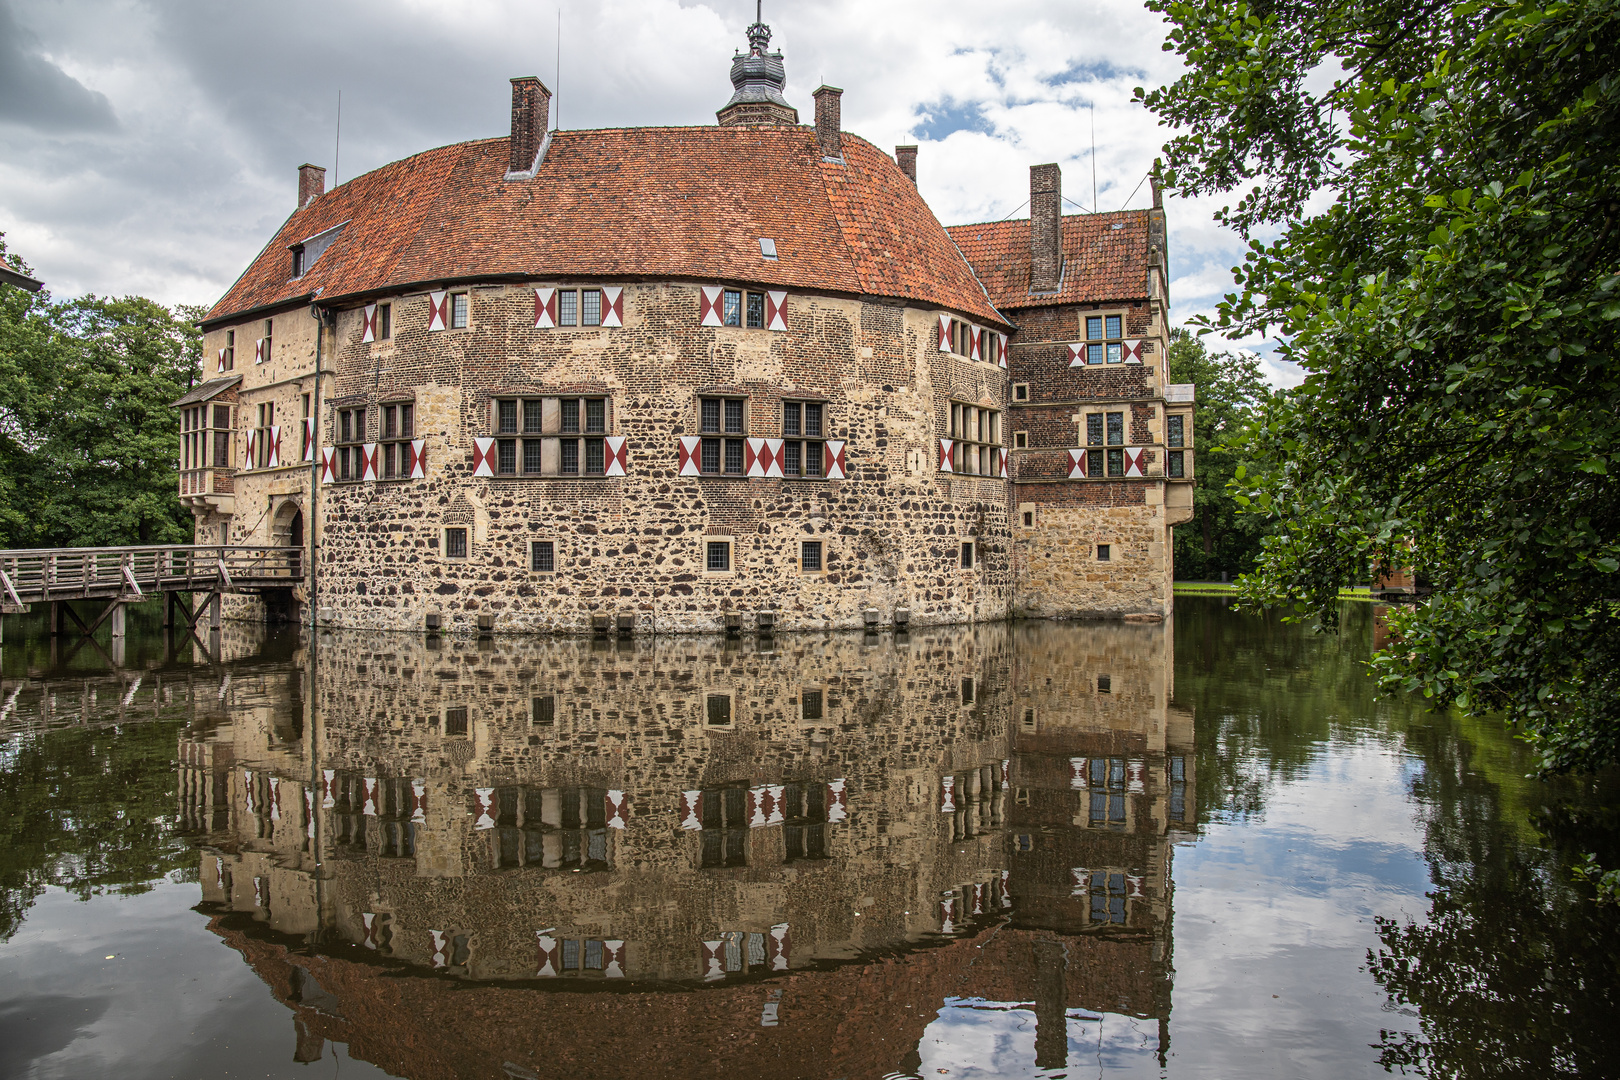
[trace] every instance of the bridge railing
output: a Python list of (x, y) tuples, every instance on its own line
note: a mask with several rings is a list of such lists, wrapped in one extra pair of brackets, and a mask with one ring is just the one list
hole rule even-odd
[(229, 585), (285, 580), (289, 584), (303, 578), (302, 549), (293, 547), (232, 545), (160, 545), (123, 547), (0, 550), (0, 604), (84, 596), (131, 595), (152, 591), (177, 591), (188, 587), (211, 588), (219, 581), (222, 569)]

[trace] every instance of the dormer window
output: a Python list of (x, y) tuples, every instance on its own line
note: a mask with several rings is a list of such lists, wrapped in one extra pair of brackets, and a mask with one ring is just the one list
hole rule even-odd
[(327, 248), (339, 237), (347, 221), (290, 246), (292, 256), (291, 269), (291, 277), (295, 280), (305, 275), (314, 265)]
[(776, 261), (778, 257), (775, 243), (773, 238), (760, 238), (759, 243), (762, 257), (771, 261)]

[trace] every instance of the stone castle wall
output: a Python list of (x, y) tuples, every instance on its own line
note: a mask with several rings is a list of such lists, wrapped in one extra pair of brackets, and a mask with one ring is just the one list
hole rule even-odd
[[(340, 314), (331, 403), (368, 408), (369, 440), (377, 440), (380, 401), (414, 400), (417, 437), (426, 439), (425, 479), (323, 484), (319, 605), (329, 625), (420, 630), (425, 612), (438, 611), (449, 629), (472, 629), (479, 615), (492, 615), (498, 631), (587, 631), (593, 614), (633, 614), (638, 631), (715, 631), (726, 613), (775, 609), (780, 629), (858, 628), (869, 606), (888, 624), (895, 608), (908, 608), (916, 625), (1006, 618), (1012, 593), (1004, 480), (937, 474), (936, 443), (953, 400), (995, 405), (1006, 400), (1006, 375), (998, 366), (938, 352), (935, 312), (858, 301), (790, 294), (785, 331), (700, 326), (697, 286), (652, 282), (625, 287), (623, 328), (533, 329), (534, 290), (526, 286), (474, 288), (468, 329), (428, 332), (426, 297), (395, 298), (391, 340), (362, 344), (360, 311)], [(490, 401), (501, 393), (593, 392), (609, 398), (609, 433), (626, 439), (627, 476), (572, 478), (474, 477), (473, 438), (491, 435)], [(679, 438), (697, 434), (699, 391), (747, 396), (750, 437), (781, 437), (781, 400), (798, 397), (826, 402), (828, 438), (845, 441), (846, 479), (812, 480), (680, 476)], [(705, 541), (723, 538), (734, 543), (732, 572), (710, 575), (702, 562)], [(439, 545), (446, 525), (469, 527), (471, 549), (465, 562), (446, 559)], [(556, 544), (556, 573), (537, 575), (527, 567), (531, 540)], [(813, 538), (824, 543), (824, 571), (799, 573), (799, 542)], [(979, 542), (974, 568), (960, 569), (960, 543)], [(335, 409), (322, 409), (322, 444), (332, 444)]]

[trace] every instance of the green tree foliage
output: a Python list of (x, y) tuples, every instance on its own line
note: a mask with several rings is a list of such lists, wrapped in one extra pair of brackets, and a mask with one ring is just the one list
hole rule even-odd
[[(182, 306), (172, 311), (146, 299), (85, 297), (59, 302), (42, 293), (0, 286), (0, 541), (4, 547), (81, 546), (187, 542), (191, 521), (177, 501), (178, 415), (170, 404), (192, 386), (200, 369), (201, 337), (194, 324), (201, 310)], [(26, 269), (17, 256), (5, 256), (2, 236), (0, 253), (14, 268)]]
[(1202, 338), (1179, 329), (1173, 330), (1169, 351), (1170, 382), (1196, 384), (1194, 487), (1194, 515), (1192, 521), (1177, 527), (1174, 534), (1176, 577), (1191, 580), (1216, 580), (1224, 573), (1235, 575), (1252, 569), (1268, 525), (1259, 515), (1244, 513), (1228, 484), (1244, 459), (1232, 444), (1256, 417), (1270, 390), (1255, 356), (1229, 352), (1210, 354)]
[(1166, 181), (1184, 193), (1242, 192), (1221, 217), (1250, 237), (1250, 249), (1213, 324), (1228, 333), (1279, 333), (1283, 354), (1310, 373), (1303, 385), (1271, 402), (1243, 450), (1251, 459), (1242, 497), (1275, 524), (1244, 594), (1252, 603), (1287, 604), (1332, 626), (1338, 588), (1380, 563), (1407, 563), (1436, 589), (1433, 599), (1393, 618), (1396, 646), (1376, 662), (1382, 681), (1473, 712), (1501, 710), (1534, 738), (1543, 769), (1589, 768), (1620, 757), (1620, 444), (1620, 169), (1620, 0), (1531, 3), (1274, 2), (1148, 0), (1172, 22), (1168, 44), (1190, 67), (1175, 84), (1139, 96), (1179, 133), (1167, 146)]

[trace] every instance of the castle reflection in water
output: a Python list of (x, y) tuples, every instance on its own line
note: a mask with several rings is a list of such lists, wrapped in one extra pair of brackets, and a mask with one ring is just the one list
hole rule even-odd
[[(1124, 1020), (1146, 1056), (1167, 1052), (1171, 1001), (1171, 870), (1173, 843), (1196, 837), (1192, 713), (1173, 705), (1170, 625), (1025, 623), (877, 635), (792, 635), (773, 638), (477, 639), (325, 632), (283, 664), (234, 664), (218, 705), (188, 725), (179, 744), (181, 819), (199, 835), (201, 895), (215, 927), (294, 1013), (299, 1061), (319, 1059), (328, 1038), (395, 1074), (407, 1076), (668, 1075), (873, 1076), (922, 1073), (975, 1039), (1005, 1037), (1039, 1069), (1062, 1068), (1076, 1039), (1096, 1042), (1111, 1019)], [(256, 641), (224, 644), (248, 658)]]

